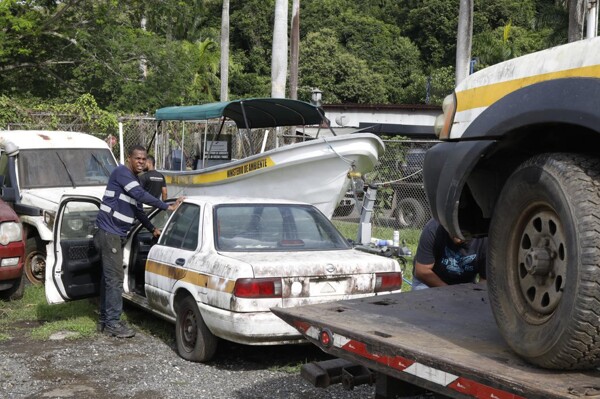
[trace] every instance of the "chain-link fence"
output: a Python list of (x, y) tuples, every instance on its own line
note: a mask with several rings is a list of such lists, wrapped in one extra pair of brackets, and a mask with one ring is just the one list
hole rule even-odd
[[(196, 169), (244, 157), (274, 148), (278, 145), (286, 145), (306, 139), (304, 135), (295, 133), (292, 127), (287, 127), (275, 129), (238, 129), (232, 121), (223, 122), (216, 120), (187, 122), (175, 121), (162, 121), (158, 124), (153, 118), (121, 118), (120, 125), (123, 132), (123, 145), (126, 149), (132, 145), (139, 144), (147, 147), (150, 153), (156, 157), (158, 169), (181, 170)], [(118, 146), (113, 149), (118, 154)]]
[[(386, 148), (384, 155), (380, 158), (378, 166), (364, 177), (365, 183), (377, 186), (377, 192), (372, 221), (374, 226), (380, 226), (389, 227), (395, 230), (408, 229), (421, 229), (431, 216), (431, 212), (424, 189), (422, 169), (425, 153), (437, 141), (429, 140), (385, 140)], [(335, 218), (351, 221), (358, 221), (363, 198), (360, 188), (357, 193), (349, 192), (334, 214)]]
[[(175, 169), (192, 169), (234, 159), (242, 158), (249, 154), (273, 148), (277, 145), (285, 145), (304, 140), (306, 136), (297, 133), (291, 128), (286, 128), (276, 131), (272, 129), (265, 135), (265, 129), (255, 129), (249, 132), (241, 130), (239, 134), (234, 134), (238, 131), (233, 123), (226, 122), (221, 130), (220, 121), (188, 122), (164, 121), (159, 124), (153, 118), (133, 116), (119, 118), (119, 128), (122, 132), (124, 150), (133, 145), (144, 145), (156, 158), (158, 168)], [(378, 186), (372, 222), (374, 226), (390, 227), (395, 230), (408, 229), (421, 229), (431, 215), (430, 208), (424, 191), (422, 169), (425, 152), (437, 141), (385, 139), (386, 149), (375, 170), (364, 176), (364, 182)], [(101, 136), (91, 130), (90, 124), (76, 117), (52, 114), (36, 114), (33, 122), (26, 124), (15, 123), (9, 124), (8, 129), (39, 129), (79, 131)], [(363, 196), (362, 183), (355, 193), (349, 192), (334, 213), (334, 218), (358, 223)], [(226, 141), (229, 152), (220, 159), (204, 159), (202, 154), (218, 141)], [(118, 132), (101, 138), (106, 140), (118, 160), (121, 148)], [(277, 144), (276, 136), (280, 138)]]

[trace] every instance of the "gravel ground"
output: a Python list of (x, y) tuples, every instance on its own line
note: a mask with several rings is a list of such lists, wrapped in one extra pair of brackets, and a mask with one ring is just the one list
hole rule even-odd
[(26, 333), (27, 325), (20, 325), (5, 331), (12, 339), (0, 342), (0, 398), (134, 398), (138, 399), (163, 398), (167, 399), (202, 398), (311, 398), (368, 398), (374, 396), (374, 387), (364, 385), (348, 392), (338, 385), (323, 389), (313, 387), (300, 377), (298, 369), (289, 370), (291, 366), (310, 361), (327, 360), (326, 356), (316, 347), (309, 345), (297, 345), (262, 347), (244, 346), (221, 341), (215, 359), (207, 364), (187, 362), (178, 356), (173, 342), (167, 342), (151, 334), (139, 331), (135, 337), (130, 339), (118, 339), (98, 334), (88, 338), (74, 340), (65, 338), (63, 334), (57, 334), (47, 341), (29, 339)]

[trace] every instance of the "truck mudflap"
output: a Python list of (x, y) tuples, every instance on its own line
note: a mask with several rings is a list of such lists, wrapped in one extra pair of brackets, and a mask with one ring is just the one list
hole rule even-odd
[(399, 380), (449, 397), (462, 398), (469, 397), (487, 399), (548, 398), (600, 398), (600, 370), (558, 372), (540, 369), (530, 365), (512, 353), (499, 334), (490, 309), (485, 284), (465, 284), (361, 299), (283, 309), (272, 309), (273, 312), (300, 331), (306, 338), (327, 353), (363, 366), (389, 378)]

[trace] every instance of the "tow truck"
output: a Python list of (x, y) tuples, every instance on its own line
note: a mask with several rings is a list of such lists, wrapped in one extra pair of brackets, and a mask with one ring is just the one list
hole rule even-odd
[(375, 398), (432, 397), (503, 399), (600, 398), (600, 369), (563, 371), (541, 369), (517, 356), (504, 341), (496, 325), (490, 306), (486, 283), (458, 285), (365, 298), (291, 308), (272, 308), (274, 313), (301, 332), (307, 339), (327, 353), (339, 358), (304, 365), (301, 370), (302, 377), (317, 387), (325, 388), (336, 383), (342, 383), (347, 390), (366, 383), (375, 385)]
[[(489, 236), (487, 284), (461, 285), (341, 302), (272, 311), (297, 329), (311, 342), (340, 359), (302, 367), (302, 375), (318, 387), (340, 382), (349, 388), (361, 383), (376, 384), (376, 398), (407, 397), (423, 390), (455, 398), (600, 398), (600, 158), (597, 151), (600, 141), (600, 38), (592, 38), (541, 51), (491, 66), (465, 78), (444, 101), (444, 113), (436, 122), (437, 137), (443, 142), (427, 151), (424, 164), (424, 183), (432, 213), (453, 237)], [(368, 242), (368, 222), (361, 220), (361, 242)]]

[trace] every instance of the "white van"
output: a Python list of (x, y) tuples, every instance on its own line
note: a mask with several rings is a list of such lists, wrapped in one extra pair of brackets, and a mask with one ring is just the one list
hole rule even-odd
[(110, 174), (117, 164), (116, 160), (105, 141), (88, 134), (63, 131), (16, 130), (12, 131), (0, 131), (0, 186), (2, 190), (1, 197), (7, 202), (12, 204), (24, 227), (26, 240), (25, 274), (32, 283), (37, 284), (43, 282), (46, 254), (46, 245), (52, 241), (52, 233), (54, 220), (60, 199), (66, 193), (77, 194), (84, 193), (99, 196), (104, 192)]

